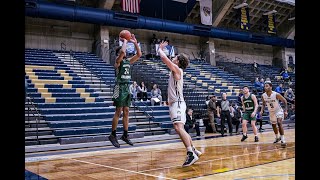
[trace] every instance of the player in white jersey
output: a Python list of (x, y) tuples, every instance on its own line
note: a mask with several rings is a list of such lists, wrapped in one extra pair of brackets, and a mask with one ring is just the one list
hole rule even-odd
[[(266, 92), (262, 94), (262, 100), (263, 104), (260, 113), (261, 117), (264, 111), (265, 105), (267, 105), (269, 113), (270, 122), (272, 123), (272, 127), (275, 134), (276, 138), (274, 142), (275, 143), (279, 142), (281, 139), (281, 146), (285, 147), (286, 145), (284, 137), (284, 131), (282, 123), (282, 120), (288, 115), (287, 108), (287, 100), (280, 94), (274, 91), (272, 91), (272, 84), (270, 81), (266, 81), (264, 87), (265, 91)], [(279, 100), (284, 104), (284, 112), (280, 105)], [(280, 132), (280, 139), (278, 133), (279, 131)], [(278, 129), (277, 127), (277, 123), (278, 125)]]
[(189, 134), (185, 131), (184, 127), (186, 120), (186, 104), (184, 100), (183, 93), (183, 70), (186, 69), (189, 63), (188, 57), (183, 53), (176, 56), (171, 61), (166, 55), (163, 51), (164, 47), (168, 45), (167, 41), (160, 43), (159, 47), (158, 52), (162, 60), (167, 66), (171, 70), (169, 79), (168, 84), (168, 100), (170, 115), (175, 130), (184, 144), (187, 150), (187, 157), (183, 165), (184, 166), (189, 166), (196, 162), (199, 158), (202, 153), (196, 149), (193, 145), (192, 140)]

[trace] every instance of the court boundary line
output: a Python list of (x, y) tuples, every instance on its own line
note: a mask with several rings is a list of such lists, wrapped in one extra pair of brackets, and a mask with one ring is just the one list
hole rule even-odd
[[(266, 152), (273, 151), (276, 149), (272, 149), (272, 150), (261, 151), (254, 153), (243, 154), (239, 155), (231, 156), (223, 158), (216, 159), (204, 161), (199, 162), (196, 164), (200, 164), (208, 162), (216, 161), (220, 160), (233, 158), (236, 157), (240, 157), (246, 155), (250, 155), (259, 153), (264, 152), (262, 153)], [(179, 166), (170, 166), (168, 167), (158, 168), (149, 170), (139, 171), (140, 172), (145, 172), (157, 170), (166, 169), (177, 167), (181, 167)], [(296, 146), (291, 146), (293, 147), (285, 147), (288, 148), (293, 148)], [(288, 158), (286, 159), (290, 159), (292, 158)], [(256, 166), (260, 165), (258, 164), (259, 165), (254, 165)], [(278, 161), (273, 161), (276, 162)], [(281, 161), (280, 159), (279, 161)]]
[(167, 177), (163, 177), (154, 175), (141, 172), (137, 171), (133, 171), (125, 169), (123, 169), (115, 167), (105, 165), (101, 164), (94, 163), (81, 160), (70, 158), (65, 158), (63, 159), (67, 159), (75, 161), (89, 164), (103, 167), (117, 170), (124, 171), (131, 173), (132, 173), (148, 176), (154, 177), (162, 179), (177, 180), (172, 178)]

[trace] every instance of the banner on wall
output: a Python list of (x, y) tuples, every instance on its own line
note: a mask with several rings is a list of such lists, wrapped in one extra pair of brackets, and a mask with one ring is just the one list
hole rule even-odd
[(201, 23), (205, 25), (212, 25), (212, 0), (201, 0), (200, 3), (200, 9)]
[(269, 14), (267, 17), (267, 21), (268, 25), (267, 23), (268, 27), (267, 32), (271, 34), (276, 34), (276, 30), (275, 25), (276, 27), (275, 22), (275, 14)]
[(240, 11), (240, 28), (244, 30), (249, 30), (250, 26), (249, 10), (248, 7), (243, 7), (239, 9)]

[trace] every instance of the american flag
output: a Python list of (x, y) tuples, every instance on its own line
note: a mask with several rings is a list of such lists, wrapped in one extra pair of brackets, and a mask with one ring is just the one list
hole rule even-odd
[(140, 13), (140, 0), (122, 0), (122, 7), (123, 11), (126, 11), (132, 13)]

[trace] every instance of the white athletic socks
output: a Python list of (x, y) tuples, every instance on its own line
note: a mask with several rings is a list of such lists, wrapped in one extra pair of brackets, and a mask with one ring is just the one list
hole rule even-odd
[(187, 151), (192, 152), (193, 152), (193, 150), (191, 146), (189, 146), (188, 148), (187, 146)]

